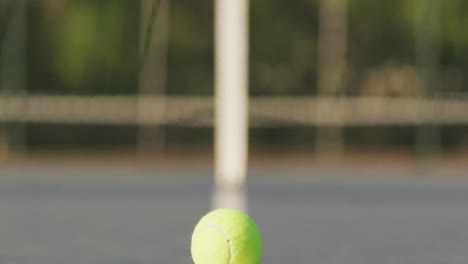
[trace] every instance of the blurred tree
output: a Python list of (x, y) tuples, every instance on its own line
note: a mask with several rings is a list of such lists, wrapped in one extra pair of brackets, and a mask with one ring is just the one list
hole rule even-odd
[[(138, 55), (138, 23), (139, 5), (134, 1), (118, 0), (108, 1), (78, 0), (50, 1), (30, 1), (29, 32), (30, 68), (31, 84), (30, 89), (36, 92), (45, 91), (60, 93), (128, 93), (136, 91), (136, 78)], [(59, 6), (56, 2), (62, 2)]]
[[(28, 2), (28, 31), (27, 42), (28, 90), (35, 93), (127, 94), (137, 93), (138, 81), (138, 53), (140, 41), (140, 1), (118, 0), (43, 0)], [(348, 4), (347, 66), (344, 70), (346, 95), (356, 95), (415, 96), (419, 82), (415, 43), (415, 0), (350, 0)], [(251, 0), (250, 95), (314, 95), (318, 93), (319, 23), (319, 0)], [(213, 95), (213, 1), (171, 0), (168, 45), (167, 94)], [(441, 59), (439, 93), (453, 93), (468, 90), (468, 81), (464, 73), (468, 68), (468, 34), (464, 33), (468, 25), (468, 2), (463, 0), (440, 1), (441, 22), (440, 27), (440, 53)], [(396, 144), (403, 134), (407, 140), (408, 129), (398, 128), (391, 131), (392, 136), (374, 137), (388, 144)], [(294, 133), (281, 133), (283, 142), (293, 142), (298, 136)], [(262, 130), (258, 135), (273, 142), (278, 141), (267, 135), (270, 131)], [(5, 16), (0, 16), (0, 37), (4, 26)], [(6, 11), (6, 0), (0, 0), (1, 11)], [(360, 138), (351, 136), (348, 140), (359, 143)], [(384, 130), (374, 130), (381, 136)], [(304, 133), (309, 140), (310, 131)], [(446, 133), (452, 135), (460, 135), (456, 133)]]
[(171, 0), (169, 39), (168, 70), (168, 94), (184, 94), (213, 95), (213, 90), (214, 52), (213, 47), (214, 43), (213, 28), (213, 1), (205, 1)]
[[(414, 14), (408, 15), (415, 0), (374, 1), (370, 0), (354, 0), (349, 2), (348, 66), (347, 95), (358, 95), (364, 92), (367, 94), (374, 94), (367, 85), (369, 80), (369, 74), (377, 71), (387, 65), (391, 65), (394, 67), (413, 65), (415, 64), (414, 46), (414, 29), (412, 21), (407, 20), (408, 16), (413, 20)], [(378, 80), (377, 83), (386, 83), (386, 80)], [(382, 87), (375, 87), (376, 90), (382, 90)], [(387, 78), (384, 74), (380, 74), (383, 78)]]
[(310, 95), (316, 93), (318, 48), (317, 42), (318, 28), (318, 0), (285, 1), (275, 0), (252, 0), (251, 5), (251, 52), (250, 94), (255, 95)]
[(450, 1), (440, 1), (441, 27), (441, 42), (444, 54), (444, 63), (450, 64), (455, 63), (462, 67), (466, 68), (468, 56), (468, 34), (466, 34), (466, 29), (468, 26), (468, 2), (461, 0), (452, 0)]

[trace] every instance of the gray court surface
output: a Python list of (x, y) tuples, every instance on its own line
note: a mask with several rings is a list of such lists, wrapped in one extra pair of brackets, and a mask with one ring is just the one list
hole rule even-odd
[[(192, 229), (200, 216), (210, 209), (211, 185), (211, 171), (202, 169), (182, 170), (82, 168), (4, 168), (0, 170), (0, 264), (105, 264), (190, 263), (190, 237)], [(258, 223), (264, 239), (264, 257), (262, 263), (269, 264), (299, 263), (362, 264), (409, 263), (413, 264), (468, 263), (468, 185), (464, 183), (423, 183), (416, 180), (422, 175), (407, 175), (411, 181), (378, 181), (354, 180), (350, 177), (338, 177), (346, 172), (321, 170), (297, 172), (285, 170), (252, 170), (248, 186), (250, 214)], [(392, 177), (392, 172), (376, 172)]]

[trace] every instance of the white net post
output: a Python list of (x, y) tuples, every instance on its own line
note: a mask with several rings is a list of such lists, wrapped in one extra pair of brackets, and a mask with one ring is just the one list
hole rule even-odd
[[(217, 189), (214, 205), (216, 207), (233, 207), (246, 210), (243, 195), (243, 187), (246, 176), (248, 135), (248, 4), (248, 0), (215, 0), (215, 69), (216, 73), (215, 82), (215, 169)], [(236, 192), (239, 199), (235, 199), (236, 195), (227, 195)], [(220, 194), (225, 194), (229, 197), (224, 196)]]

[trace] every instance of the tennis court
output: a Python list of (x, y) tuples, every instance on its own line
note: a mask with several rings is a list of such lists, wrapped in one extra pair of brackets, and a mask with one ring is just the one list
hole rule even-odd
[[(190, 263), (190, 238), (192, 229), (200, 216), (210, 209), (212, 189), (212, 174), (209, 169), (121, 169), (84, 167), (74, 168), (13, 168), (2, 170), (0, 180), (0, 262), (13, 264), (110, 263), (130, 264), (163, 263)], [(439, 183), (409, 180), (413, 177), (428, 177), (420, 172), (395, 172), (377, 171), (373, 172), (407, 179), (399, 181), (375, 181), (357, 171), (321, 169), (301, 171), (254, 169), (250, 174), (248, 188), (249, 212), (259, 225), (264, 241), (264, 255), (262, 263), (344, 263), (348, 264), (397, 263), (466, 263), (468, 256), (466, 249), (468, 238), (468, 183)], [(361, 180), (343, 179), (349, 174)], [(285, 180), (286, 175), (296, 180)]]

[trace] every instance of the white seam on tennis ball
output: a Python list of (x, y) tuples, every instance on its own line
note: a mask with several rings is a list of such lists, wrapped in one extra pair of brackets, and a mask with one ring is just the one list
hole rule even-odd
[(232, 249), (231, 240), (228, 234), (224, 228), (222, 226), (214, 224), (207, 224), (202, 227), (207, 228), (213, 228), (221, 232), (225, 238), (228, 244), (229, 249), (228, 264), (231, 262), (232, 252), (233, 254)]

